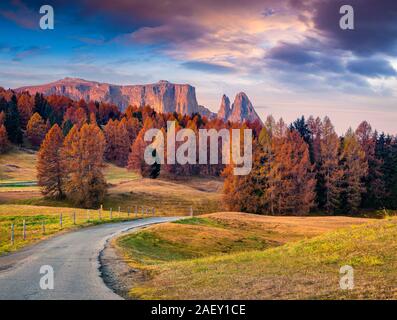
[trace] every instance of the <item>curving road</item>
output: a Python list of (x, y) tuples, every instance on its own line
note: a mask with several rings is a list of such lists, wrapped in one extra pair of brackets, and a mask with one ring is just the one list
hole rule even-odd
[[(21, 251), (0, 258), (0, 300), (6, 300), (38, 300), (57, 299), (61, 300), (80, 299), (123, 299), (105, 285), (101, 277), (99, 269), (99, 256), (109, 238), (131, 229), (141, 227), (152, 224), (178, 220), (178, 217), (155, 217), (119, 223), (106, 224), (82, 229), (51, 238)], [(42, 290), (39, 283), (41, 278), (40, 269), (44, 265), (50, 265), (54, 271), (54, 290)]]

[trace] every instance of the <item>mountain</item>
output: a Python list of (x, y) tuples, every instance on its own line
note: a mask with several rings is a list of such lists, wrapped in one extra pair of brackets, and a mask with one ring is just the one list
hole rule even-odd
[(253, 122), (258, 119), (262, 123), (261, 119), (260, 119), (247, 95), (243, 92), (239, 92), (236, 96), (231, 108), (230, 107), (230, 102), (229, 98), (225, 95), (223, 95), (220, 108), (217, 115), (221, 119), (226, 121), (237, 122), (242, 122), (247, 121)]
[(198, 113), (202, 115), (203, 116), (207, 117), (209, 119), (215, 119), (217, 116), (217, 114), (211, 111), (207, 108), (205, 106), (199, 105), (198, 108)]
[(33, 86), (28, 86), (15, 89), (16, 92), (28, 91), (32, 94), (41, 93), (45, 95), (61, 95), (66, 96), (74, 100), (80, 100), (80, 99), (104, 102), (115, 104), (119, 107), (121, 111), (124, 111), (128, 105), (141, 106), (149, 105), (158, 112), (176, 112), (189, 115), (193, 113), (198, 113), (211, 119), (218, 118), (235, 122), (253, 121), (259, 118), (246, 94), (241, 92), (236, 97), (232, 107), (230, 107), (230, 99), (225, 95), (223, 95), (220, 109), (217, 114), (212, 112), (208, 109), (197, 102), (195, 88), (188, 84), (175, 84), (162, 80), (154, 84), (134, 85), (116, 85), (68, 77), (51, 83)]
[(174, 84), (163, 80), (153, 84), (139, 85), (116, 85), (91, 81), (75, 78), (67, 78), (47, 84), (14, 89), (18, 92), (28, 91), (32, 94), (38, 92), (47, 95), (53, 94), (66, 96), (74, 100), (78, 100), (83, 99), (117, 104), (122, 111), (129, 105), (142, 106), (149, 105), (159, 112), (176, 112), (184, 114), (190, 114), (200, 111), (196, 97), (195, 88), (187, 84)]
[(220, 108), (217, 114), (217, 117), (221, 119), (226, 121), (229, 117), (231, 112), (230, 103), (230, 101), (228, 97), (224, 94), (222, 97), (221, 104)]

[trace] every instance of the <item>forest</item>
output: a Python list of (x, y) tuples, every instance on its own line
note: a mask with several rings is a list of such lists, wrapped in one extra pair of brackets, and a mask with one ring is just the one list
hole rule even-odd
[[(107, 185), (102, 170), (105, 162), (111, 162), (121, 167), (139, 172), (142, 176), (154, 179), (160, 176), (173, 179), (183, 176), (205, 176), (224, 177), (223, 205), (229, 210), (271, 215), (304, 215), (314, 212), (332, 215), (339, 214), (357, 215), (366, 210), (379, 209), (397, 209), (397, 141), (396, 137), (374, 130), (368, 122), (364, 121), (355, 129), (351, 128), (340, 137), (329, 118), (302, 117), (288, 125), (281, 119), (276, 121), (270, 114), (263, 125), (258, 121), (241, 123), (224, 122), (219, 119), (209, 119), (199, 114), (185, 115), (174, 113), (158, 113), (149, 106), (142, 107), (130, 106), (122, 113), (116, 105), (92, 101), (75, 101), (63, 96), (31, 95), (27, 92), (18, 93), (0, 88), (0, 153), (6, 153), (14, 146), (38, 150), (37, 179), (43, 195), (59, 199), (68, 198), (78, 206), (90, 208), (99, 206), (106, 193)], [(144, 141), (144, 133), (151, 128), (157, 128), (166, 133), (168, 121), (176, 121), (176, 129), (189, 128), (196, 132), (200, 129), (223, 129), (250, 128), (253, 133), (253, 166), (249, 175), (237, 176), (233, 174), (233, 165), (214, 164), (159, 164), (147, 165), (144, 159), (144, 151), (150, 142)]]

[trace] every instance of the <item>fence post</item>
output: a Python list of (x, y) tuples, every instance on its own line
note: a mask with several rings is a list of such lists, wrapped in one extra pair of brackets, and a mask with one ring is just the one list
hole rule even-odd
[(90, 210), (87, 209), (87, 213), (86, 215), (87, 223), (89, 221), (90, 217)]
[(155, 209), (156, 208), (152, 207), (152, 215), (155, 216)]
[(60, 227), (62, 228), (63, 223), (62, 218), (62, 212), (60, 215)]
[(112, 208), (110, 208), (110, 219), (112, 219)]
[(120, 218), (121, 213), (121, 209), (119, 205), (118, 210), (118, 217)]
[(144, 216), (144, 207), (142, 205), (141, 209), (142, 213), (142, 216)]
[(76, 213), (74, 210), (73, 215), (73, 223), (75, 226), (76, 222)]
[(190, 216), (193, 217), (193, 209), (191, 205), (190, 208)]
[(127, 216), (129, 219), (130, 213), (130, 207), (128, 207), (127, 210)]
[(134, 208), (135, 217), (137, 217), (138, 210), (138, 206), (136, 204)]
[(26, 222), (24, 218), (23, 223), (23, 240), (26, 240)]
[(42, 233), (44, 236), (45, 232), (45, 223), (43, 220), (42, 225)]
[(11, 245), (14, 245), (14, 224), (11, 224)]

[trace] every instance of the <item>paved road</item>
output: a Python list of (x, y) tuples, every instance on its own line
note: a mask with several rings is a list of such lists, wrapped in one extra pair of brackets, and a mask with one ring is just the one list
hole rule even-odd
[[(172, 217), (155, 217), (121, 223), (105, 224), (79, 230), (51, 238), (19, 252), (9, 255), (0, 258), (0, 299), (87, 299), (122, 299), (116, 294), (105, 285), (100, 275), (99, 255), (109, 238), (125, 231), (150, 224), (170, 221), (179, 219)], [(54, 273), (54, 290), (42, 290), (39, 283), (41, 278), (40, 269), (42, 265), (49, 265), (53, 267)]]

